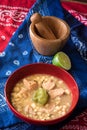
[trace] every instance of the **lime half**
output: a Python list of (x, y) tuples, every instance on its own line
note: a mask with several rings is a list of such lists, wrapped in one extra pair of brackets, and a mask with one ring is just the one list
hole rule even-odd
[(52, 63), (53, 64), (57, 66), (59, 66), (65, 69), (66, 70), (70, 70), (71, 68), (71, 63), (70, 59), (68, 55), (61, 51), (61, 52), (56, 53), (53, 58)]

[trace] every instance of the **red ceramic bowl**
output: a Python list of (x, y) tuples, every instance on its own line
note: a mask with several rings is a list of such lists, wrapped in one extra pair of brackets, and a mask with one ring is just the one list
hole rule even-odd
[[(7, 103), (9, 107), (16, 116), (21, 119), (25, 121), (26, 122), (35, 124), (39, 125), (43, 124), (41, 125), (49, 125), (47, 124), (51, 125), (56, 123), (60, 123), (58, 122), (65, 120), (72, 112), (76, 106), (79, 98), (79, 92), (77, 84), (71, 75), (66, 71), (56, 66), (49, 64), (39, 63), (35, 63), (37, 64), (32, 64), (24, 66), (14, 72), (8, 79), (6, 83), (4, 93), (5, 91), (5, 96)], [(35, 74), (38, 73), (43, 73), (52, 75), (57, 77), (60, 78), (65, 81), (72, 93), (72, 103), (70, 108), (67, 114), (59, 118), (51, 120), (46, 120), (46, 121), (31, 119), (22, 115), (22, 114), (15, 110), (11, 103), (10, 99), (12, 90), (15, 84), (21, 79), (29, 75)]]

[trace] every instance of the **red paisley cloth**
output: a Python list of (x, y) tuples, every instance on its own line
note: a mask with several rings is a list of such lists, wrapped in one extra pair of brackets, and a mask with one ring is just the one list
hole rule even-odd
[(17, 0), (19, 1), (13, 0), (0, 0), (0, 52), (2, 52), (6, 47), (11, 37), (19, 26), (23, 21), (26, 15), (30, 8), (34, 3), (36, 0)]
[(77, 19), (86, 26), (87, 26), (87, 3), (74, 1), (73, 2), (65, 1), (60, 2), (62, 3), (63, 9), (64, 7), (67, 11), (68, 9), (69, 14), (70, 13)]
[(87, 108), (86, 110), (82, 112), (77, 116), (66, 124), (65, 123), (65, 127), (64, 125), (60, 130), (87, 130)]
[[(11, 37), (15, 32), (16, 30), (23, 21), (27, 14), (27, 13), (36, 0), (20, 0), (16, 1), (14, 0), (0, 0), (0, 52), (2, 52), (6, 47)], [(66, 10), (67, 10), (76, 18), (86, 25), (87, 25), (87, 5), (81, 3), (69, 2), (64, 2), (63, 0), (62, 5)], [(60, 130), (87, 130), (87, 110), (85, 110), (73, 119), (63, 126)]]

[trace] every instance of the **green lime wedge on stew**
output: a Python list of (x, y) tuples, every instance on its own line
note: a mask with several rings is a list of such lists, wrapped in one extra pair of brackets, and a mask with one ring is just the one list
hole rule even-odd
[(68, 55), (61, 51), (57, 53), (56, 53), (53, 58), (52, 63), (53, 64), (57, 66), (59, 66), (64, 69), (66, 70), (70, 70), (71, 68), (71, 63), (70, 59)]

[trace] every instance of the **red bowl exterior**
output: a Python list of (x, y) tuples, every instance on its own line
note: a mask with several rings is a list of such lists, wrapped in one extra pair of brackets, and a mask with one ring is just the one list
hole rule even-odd
[[(4, 91), (6, 100), (7, 103), (12, 112), (19, 118), (25, 121), (26, 122), (39, 125), (49, 125), (47, 124), (51, 125), (56, 123), (60, 123), (58, 122), (65, 120), (72, 112), (76, 106), (79, 98), (79, 90), (77, 84), (74, 79), (68, 72), (63, 69), (53, 65), (44, 63), (36, 63), (32, 64), (26, 65), (20, 68), (14, 72), (13, 73), (8, 79), (6, 83)], [(43, 73), (52, 75), (62, 79), (63, 80), (64, 80), (70, 89), (72, 93), (72, 104), (68, 113), (65, 115), (57, 119), (44, 121), (37, 120), (28, 118), (23, 115), (15, 110), (11, 103), (10, 99), (10, 95), (13, 88), (16, 83), (21, 79), (29, 75), (35, 74), (38, 73)]]

